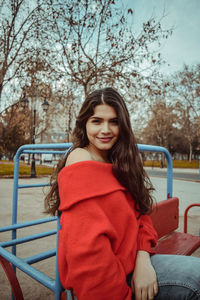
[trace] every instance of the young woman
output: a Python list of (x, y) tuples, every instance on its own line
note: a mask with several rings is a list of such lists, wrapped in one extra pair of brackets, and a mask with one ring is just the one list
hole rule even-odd
[(52, 179), (53, 184), (45, 203), (47, 212), (53, 214), (61, 214), (61, 229), (59, 233), (59, 251), (58, 255), (60, 279), (64, 288), (74, 290), (78, 300), (127, 300), (134, 299), (138, 300), (163, 299), (200, 299), (200, 259), (194, 257), (155, 255), (151, 248), (156, 245), (157, 236), (149, 216), (152, 206), (152, 198), (151, 194), (153, 187), (143, 168), (130, 122), (129, 114), (124, 101), (117, 91), (111, 88), (106, 88), (95, 91), (89, 95), (83, 104), (78, 117), (73, 135), (73, 149), (58, 166), (55, 175)]

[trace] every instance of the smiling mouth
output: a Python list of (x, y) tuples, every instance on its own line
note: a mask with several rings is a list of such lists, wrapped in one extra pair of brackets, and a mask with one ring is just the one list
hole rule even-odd
[(102, 142), (107, 143), (111, 141), (112, 139), (112, 137), (99, 137), (98, 139)]

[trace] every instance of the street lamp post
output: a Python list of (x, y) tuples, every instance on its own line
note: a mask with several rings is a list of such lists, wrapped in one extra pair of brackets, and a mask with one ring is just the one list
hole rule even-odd
[[(34, 106), (33, 115), (33, 119), (32, 136), (32, 144), (35, 144), (35, 140), (36, 136), (35, 137), (36, 120), (36, 109)], [(31, 167), (31, 177), (34, 178), (36, 177), (35, 159), (35, 155), (33, 152), (32, 156)], [(22, 99), (20, 100), (24, 108), (28, 106), (29, 101), (26, 97), (26, 96), (25, 92), (24, 95)], [(47, 111), (49, 107), (49, 104), (45, 97), (43, 104), (42, 102), (42, 105), (44, 112), (48, 112)]]
[(25, 92), (23, 98), (20, 99), (20, 101), (22, 104), (23, 108), (24, 108), (28, 107), (29, 101), (26, 97), (26, 93)]
[(46, 98), (45, 96), (44, 101), (42, 105), (44, 113), (45, 111), (46, 113), (49, 107), (49, 103), (46, 99)]
[[(36, 108), (34, 108), (33, 113), (33, 121), (32, 136), (32, 144), (35, 144), (35, 135), (36, 119)], [(35, 178), (36, 176), (35, 161), (35, 155), (33, 152), (32, 156), (31, 167), (31, 178)]]

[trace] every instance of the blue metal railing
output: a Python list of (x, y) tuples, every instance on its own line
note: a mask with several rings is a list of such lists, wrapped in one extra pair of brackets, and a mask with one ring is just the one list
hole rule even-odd
[[(55, 299), (59, 299), (62, 288), (59, 277), (58, 272), (58, 262), (56, 257), (56, 269), (55, 280), (45, 274), (37, 270), (33, 267), (29, 265), (53, 256), (57, 254), (57, 244), (56, 249), (52, 249), (48, 251), (29, 257), (22, 259), (18, 258), (16, 254), (16, 245), (27, 242), (46, 237), (50, 235), (54, 235), (58, 232), (58, 228), (57, 229), (37, 234), (30, 235), (22, 238), (17, 238), (17, 229), (28, 227), (58, 220), (57, 225), (59, 228), (59, 221), (57, 217), (50, 217), (29, 221), (30, 222), (17, 223), (18, 205), (18, 193), (19, 189), (30, 188), (42, 187), (50, 185), (48, 183), (27, 184), (23, 185), (19, 184), (19, 166), (20, 156), (23, 154), (33, 154), (31, 153), (40, 154), (50, 154), (65, 155), (68, 150), (72, 144), (70, 143), (58, 143), (60, 144), (55, 144), (25, 145), (21, 146), (16, 153), (14, 160), (14, 173), (13, 190), (12, 213), (12, 225), (0, 228), (0, 232), (11, 231), (12, 233), (12, 240), (0, 243), (0, 254), (11, 263), (13, 264), (14, 269), (18, 268), (53, 291), (54, 291), (55, 295)], [(12, 253), (3, 248), (8, 247), (12, 245)], [(70, 300), (71, 295), (68, 295)]]
[(166, 148), (158, 146), (145, 145), (143, 144), (138, 144), (138, 147), (139, 151), (155, 152), (160, 153), (164, 153), (167, 163), (167, 199), (171, 197), (172, 197), (173, 187), (173, 164), (171, 156), (169, 152)]
[[(41, 187), (49, 185), (48, 183), (29, 184), (23, 185), (19, 184), (19, 164), (20, 156), (25, 153), (32, 154), (52, 154), (65, 155), (72, 145), (71, 143), (60, 143), (58, 144), (43, 144), (25, 145), (19, 148), (14, 159), (14, 172), (13, 191), (12, 214), (12, 225), (7, 226), (0, 228), (0, 232), (12, 231), (12, 238), (11, 240), (0, 243), (0, 255), (13, 264), (14, 269), (18, 268), (51, 290), (55, 293), (55, 300), (59, 299), (62, 288), (59, 277), (58, 268), (58, 257), (57, 253), (58, 249), (58, 233), (56, 239), (56, 249), (53, 249), (28, 257), (22, 259), (17, 257), (16, 252), (16, 245), (55, 234), (57, 233), (60, 226), (59, 218), (55, 217), (50, 217), (28, 221), (30, 222), (17, 223), (18, 201), (18, 189)], [(172, 190), (173, 170), (171, 157), (167, 149), (162, 147), (138, 144), (139, 151), (156, 152), (164, 153), (167, 161), (167, 198), (172, 197)], [(28, 236), (21, 238), (17, 238), (17, 229), (18, 229), (50, 222), (57, 220), (57, 229)], [(56, 265), (55, 280), (34, 268), (31, 264), (48, 258), (53, 256), (56, 255)], [(12, 253), (3, 248), (12, 246)], [(72, 299), (71, 296), (70, 291), (67, 291), (67, 299)]]

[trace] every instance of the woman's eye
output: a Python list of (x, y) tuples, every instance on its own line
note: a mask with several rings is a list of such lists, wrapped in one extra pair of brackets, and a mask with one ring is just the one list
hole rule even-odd
[(119, 120), (115, 119), (110, 122), (113, 124), (118, 125), (118, 121)]
[(100, 122), (101, 121), (97, 119), (93, 119), (92, 122), (92, 123), (99, 124)]

